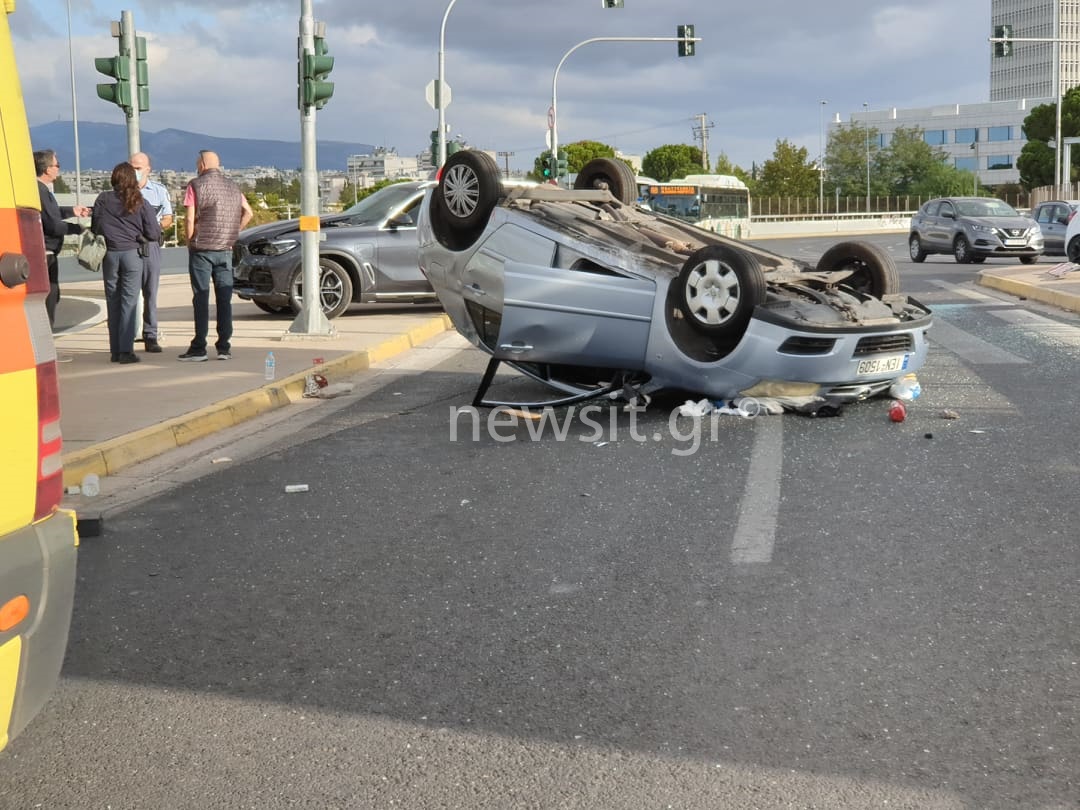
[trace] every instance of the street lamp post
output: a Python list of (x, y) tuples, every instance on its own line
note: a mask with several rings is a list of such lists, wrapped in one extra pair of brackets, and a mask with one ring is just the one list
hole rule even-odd
[(827, 100), (820, 100), (819, 115), (820, 122), (819, 145), (818, 170), (819, 174), (819, 215), (823, 215), (823, 202), (824, 198), (823, 191), (824, 163), (824, 133), (825, 129), (824, 120), (824, 109), (827, 104)]
[(866, 211), (869, 215), (871, 206), (870, 197), (870, 143), (869, 132), (868, 109), (868, 103), (863, 101), (864, 115), (865, 145), (866, 147)]
[(435, 97), (438, 114), (438, 133), (437, 137), (438, 149), (438, 163), (436, 170), (446, 162), (446, 140), (445, 133), (446, 129), (445, 114), (446, 99), (445, 74), (445, 32), (447, 20), (451, 10), (457, 0), (450, 0), (444, 13), (440, 29), (440, 34), (438, 58), (438, 78), (435, 90)]
[(75, 206), (81, 206), (81, 170), (76, 97), (76, 82), (72, 43), (71, 6), (71, 1), (67, 0), (67, 15), (69, 62), (71, 89), (74, 145), (75, 158)]

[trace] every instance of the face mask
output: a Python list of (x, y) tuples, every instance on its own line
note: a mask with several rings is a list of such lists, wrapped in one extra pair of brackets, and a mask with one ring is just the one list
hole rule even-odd
[(143, 177), (143, 173), (140, 171), (135, 171), (137, 182), (142, 182)]

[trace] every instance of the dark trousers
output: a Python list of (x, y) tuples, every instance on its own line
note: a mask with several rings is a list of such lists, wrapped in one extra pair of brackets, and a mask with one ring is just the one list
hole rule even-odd
[(194, 251), (189, 248), (189, 277), (193, 293), (195, 335), (190, 344), (190, 350), (205, 353), (209, 328), (209, 289), (212, 281), (215, 294), (217, 337), (215, 347), (220, 352), (230, 352), (233, 329), (232, 319), (233, 273), (231, 262), (232, 256), (231, 251)]
[(54, 326), (56, 310), (60, 296), (60, 289), (58, 281), (58, 257), (53, 252), (48, 252), (46, 255), (48, 274), (50, 283), (50, 290), (46, 297), (45, 303), (50, 326)]
[(104, 283), (107, 311), (110, 351), (113, 355), (133, 352), (137, 326), (135, 322), (137, 301), (140, 293), (142, 273), (142, 259), (135, 248), (124, 251), (107, 251), (102, 264), (102, 275)]
[(143, 258), (143, 269), (141, 290), (143, 299), (142, 335), (143, 339), (157, 339), (159, 335), (156, 304), (160, 279), (161, 255), (161, 246), (156, 242), (151, 242), (147, 244), (148, 256)]

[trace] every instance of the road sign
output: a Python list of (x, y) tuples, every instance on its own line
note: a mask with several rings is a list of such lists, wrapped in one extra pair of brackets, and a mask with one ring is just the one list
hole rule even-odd
[[(438, 79), (432, 79), (425, 88), (425, 98), (430, 107), (434, 109), (439, 109), (437, 94)], [(451, 89), (448, 83), (442, 82), (442, 88), (444, 96), (442, 106), (443, 110), (451, 103)]]
[(550, 129), (554, 128), (555, 124), (555, 111), (554, 107), (550, 107), (547, 114), (548, 128)]
[(552, 129), (550, 128), (545, 131), (545, 140), (547, 148), (550, 150), (552, 146)]

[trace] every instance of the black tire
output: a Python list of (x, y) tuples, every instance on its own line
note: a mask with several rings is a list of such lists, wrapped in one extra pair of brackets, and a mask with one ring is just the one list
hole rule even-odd
[[(319, 260), (320, 290), (320, 301), (323, 312), (328, 319), (336, 318), (346, 310), (352, 301), (353, 283), (347, 271), (337, 262), (321, 256)], [(293, 312), (299, 314), (302, 308), (302, 268), (298, 268), (289, 284), (289, 300)]]
[(972, 263), (972, 254), (971, 247), (965, 236), (959, 234), (953, 244), (953, 253), (956, 263), (961, 264)]
[(766, 280), (757, 260), (753, 255), (726, 245), (709, 245), (694, 252), (685, 261), (676, 280), (678, 308), (694, 329), (708, 336), (736, 341), (741, 338), (755, 308), (764, 302), (766, 297)]
[(974, 255), (971, 259), (972, 263), (979, 264), (984, 263), (987, 257), (983, 255)]
[(1020, 258), (1021, 264), (1028, 265), (1036, 263), (1039, 257), (1037, 256), (1021, 256)]
[(909, 239), (909, 255), (912, 261), (916, 263), (920, 263), (924, 262), (928, 254), (922, 248), (921, 241), (918, 235), (913, 233)]
[(636, 176), (627, 164), (615, 158), (597, 158), (588, 162), (577, 175), (574, 184), (574, 189), (585, 190), (607, 188), (614, 197), (623, 204), (630, 205), (636, 202), (638, 195)]
[(431, 194), (430, 203), (431, 224), (436, 239), (445, 247), (457, 251), (466, 249), (478, 239), (487, 223), (492, 211), (503, 193), (498, 168), (493, 158), (483, 152), (466, 150), (453, 154), (442, 168), (438, 185)]
[(837, 244), (827, 250), (819, 260), (816, 269), (820, 272), (832, 272), (840, 270), (853, 270), (852, 275), (840, 282), (840, 286), (878, 298), (900, 292), (900, 279), (895, 263), (891, 257), (877, 246), (866, 242), (852, 241)]
[(1073, 263), (1080, 263), (1080, 236), (1075, 236), (1069, 243), (1066, 248), (1066, 258)]
[(277, 315), (291, 312), (291, 307), (286, 305), (274, 305), (258, 299), (251, 299), (256, 306), (265, 313)]

